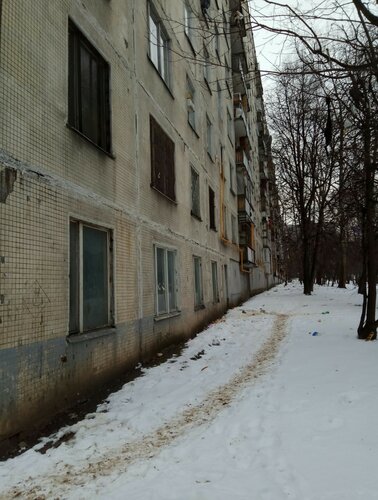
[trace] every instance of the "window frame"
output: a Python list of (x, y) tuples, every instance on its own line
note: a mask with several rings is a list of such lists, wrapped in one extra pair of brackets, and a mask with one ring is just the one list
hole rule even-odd
[(226, 107), (227, 121), (227, 134), (230, 141), (233, 146), (234, 144), (233, 123), (232, 116), (229, 110), (228, 106)]
[(230, 190), (233, 195), (236, 195), (235, 186), (235, 167), (231, 160), (230, 162), (229, 160), (229, 173), (230, 177), (229, 181), (230, 185)]
[[(179, 304), (178, 275), (177, 254), (177, 250), (178, 249), (159, 244), (154, 244), (155, 284), (155, 316), (156, 318), (176, 315), (180, 313)], [(164, 282), (166, 285), (165, 296), (166, 310), (159, 311), (159, 300), (158, 257), (158, 250), (163, 251), (164, 257), (164, 267), (163, 271), (164, 277)], [(169, 261), (168, 254), (172, 254), (174, 257), (173, 268), (174, 281), (173, 286), (175, 303), (175, 307), (170, 307), (169, 282)]]
[(215, 231), (216, 231), (215, 210), (215, 192), (210, 185), (208, 191), (209, 201), (209, 228)]
[[(198, 171), (192, 166), (194, 165), (190, 165), (191, 173), (191, 215), (199, 220), (201, 220), (201, 204), (200, 195), (201, 191), (200, 184), (200, 175)], [(197, 187), (197, 197), (198, 202), (197, 210), (194, 206), (195, 199), (193, 189), (193, 173), (196, 177), (197, 181), (196, 185)]]
[[(194, 279), (194, 309), (196, 310), (205, 308), (204, 307), (203, 281), (202, 262), (202, 258), (196, 255), (193, 255)], [(199, 264), (198, 273), (196, 271), (196, 265)], [(197, 275), (199, 279), (197, 282)]]
[(212, 284), (213, 302), (214, 304), (220, 302), (219, 284), (218, 275), (218, 265), (216, 261), (211, 261)]
[(203, 57), (204, 61), (203, 66), (203, 77), (207, 87), (210, 93), (212, 93), (211, 86), (210, 87), (211, 82), (210, 78), (211, 66), (211, 62), (209, 50), (205, 44), (203, 44)]
[(192, 129), (196, 132), (196, 91), (193, 82), (187, 74), (186, 78), (187, 102), (187, 116), (188, 122)]
[(238, 232), (237, 221), (237, 217), (233, 214), (231, 214), (231, 228), (232, 238), (232, 242), (236, 244), (238, 243)]
[[(150, 0), (148, 2), (147, 28), (148, 34), (148, 57), (154, 67), (163, 81), (170, 90), (171, 87), (171, 76), (170, 53), (171, 40), (156, 9)], [(152, 42), (151, 20), (156, 28), (156, 42)], [(151, 47), (156, 47), (156, 60), (151, 49)]]
[(232, 69), (228, 61), (227, 56), (224, 56), (225, 76), (226, 87), (227, 87), (230, 98), (232, 97), (231, 86), (232, 88)]
[[(113, 271), (113, 234), (111, 229), (84, 221), (76, 218), (69, 218), (69, 319), (68, 336), (82, 335), (86, 333), (114, 327), (114, 294)], [(107, 291), (107, 302), (106, 306), (107, 312), (107, 321), (103, 324), (88, 328), (84, 328), (84, 235), (83, 237), (84, 228), (88, 228), (99, 232), (106, 233), (106, 269), (107, 277), (106, 281)], [(73, 225), (77, 225), (77, 240), (73, 242), (72, 233)], [(72, 289), (74, 287), (77, 293), (74, 311), (72, 302), (73, 298)], [(76, 318), (72, 317), (75, 312)]]
[(218, 59), (219, 63), (221, 63), (220, 43), (220, 36), (218, 28), (216, 22), (214, 25), (214, 36), (215, 52)]
[(223, 234), (222, 236), (227, 240), (229, 235), (228, 234), (228, 212), (226, 204), (224, 203), (222, 206), (223, 225)]
[(213, 124), (208, 115), (206, 113), (206, 147), (207, 153), (210, 159), (213, 161)]
[[(67, 126), (76, 132), (102, 151), (112, 156), (111, 125), (110, 84), (110, 65), (98, 50), (88, 39), (75, 23), (69, 17), (68, 24), (68, 114)], [(96, 137), (85, 129), (89, 126), (82, 122), (86, 119), (83, 117), (84, 111), (82, 82), (84, 71), (82, 67), (81, 51), (84, 50), (89, 56), (90, 68), (92, 68), (92, 61), (95, 61), (97, 70), (97, 90), (96, 94), (97, 106), (90, 106), (91, 120), (92, 122), (96, 114), (97, 126)], [(92, 83), (94, 78), (90, 74), (89, 78)], [(92, 110), (97, 108), (97, 114)], [(94, 101), (90, 101), (92, 105)]]
[(188, 0), (184, 0), (184, 30), (185, 36), (188, 42), (193, 53), (194, 57), (196, 57), (196, 53), (194, 39), (194, 23), (195, 17), (194, 12)]
[[(176, 204), (175, 185), (175, 143), (160, 125), (152, 115), (150, 115), (150, 146), (151, 168), (151, 187), (160, 193), (170, 201)], [(158, 138), (156, 141), (156, 135)]]

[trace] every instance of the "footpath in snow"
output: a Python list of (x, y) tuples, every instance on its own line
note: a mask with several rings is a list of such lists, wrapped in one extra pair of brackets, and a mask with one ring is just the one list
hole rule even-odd
[[(298, 283), (282, 285), (251, 299), (241, 306), (233, 309), (189, 342), (181, 354), (156, 367), (143, 370), (143, 376), (127, 384), (80, 422), (63, 428), (20, 456), (0, 463), (0, 498), (51, 499), (205, 500), (376, 500), (378, 496), (378, 433), (375, 426), (378, 409), (378, 342), (357, 341), (356, 332), (360, 311), (361, 298), (354, 287), (343, 290), (331, 287), (316, 287), (312, 297), (304, 296)], [(47, 443), (56, 445), (45, 452)]]

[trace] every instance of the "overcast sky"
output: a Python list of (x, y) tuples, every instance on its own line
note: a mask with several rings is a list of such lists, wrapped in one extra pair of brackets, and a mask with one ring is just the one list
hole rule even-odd
[[(291, 58), (295, 53), (292, 43), (292, 39), (288, 40), (282, 35), (255, 28), (254, 35), (257, 55), (260, 65), (260, 69), (263, 76), (264, 86), (270, 86), (272, 78), (266, 72), (279, 70), (285, 62)], [(324, 16), (324, 9), (334, 7), (334, 0), (306, 0), (305, 2), (296, 0), (280, 0), (281, 2), (291, 6), (298, 10), (311, 11), (315, 16), (310, 22), (317, 33), (330, 33), (335, 34), (339, 24), (321, 20), (317, 16)], [(282, 13), (288, 11), (276, 6), (269, 5), (263, 0), (249, 0), (249, 4), (251, 16), (258, 21), (274, 28), (284, 27), (288, 27), (288, 21), (287, 17), (281, 17)], [(345, 18), (349, 15), (356, 16), (356, 11), (351, 0), (345, 0), (339, 3), (342, 7), (333, 12), (329, 11), (325, 16), (331, 18)], [(378, 4), (376, 0), (367, 0), (368, 5), (374, 13), (378, 13)], [(298, 22), (295, 31), (302, 29), (303, 25)]]

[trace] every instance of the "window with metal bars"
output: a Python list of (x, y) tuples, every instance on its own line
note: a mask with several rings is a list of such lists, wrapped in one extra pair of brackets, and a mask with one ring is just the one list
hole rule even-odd
[(68, 102), (69, 106), (68, 113), (68, 125), (107, 153), (111, 152), (110, 100), (109, 95), (109, 65), (95, 48), (70, 19), (69, 24), (69, 69)]
[(175, 172), (174, 157), (175, 147), (174, 143), (164, 131), (152, 116), (150, 116), (150, 136), (151, 158), (151, 187), (157, 190), (171, 200), (175, 202)]

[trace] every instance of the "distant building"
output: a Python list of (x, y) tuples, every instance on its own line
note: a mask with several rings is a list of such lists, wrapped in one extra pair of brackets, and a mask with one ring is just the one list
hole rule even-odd
[(168, 344), (187, 338), (232, 306), (279, 281), (274, 224), (276, 213), (274, 170), (270, 157), (270, 140), (266, 125), (261, 86), (252, 35), (248, 25), (248, 2), (229, 0), (196, 1), (76, 0), (1, 0), (0, 77), (0, 440), (15, 434), (68, 407), (93, 388), (132, 367)]

